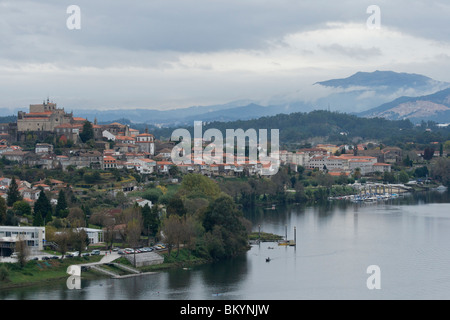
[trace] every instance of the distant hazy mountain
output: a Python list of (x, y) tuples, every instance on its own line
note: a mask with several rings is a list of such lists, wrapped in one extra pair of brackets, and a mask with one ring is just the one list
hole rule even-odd
[(450, 87), (432, 94), (418, 97), (411, 97), (403, 96), (391, 102), (383, 104), (380, 106), (366, 111), (357, 115), (364, 117), (378, 117), (392, 120), (409, 119), (413, 122), (417, 122), (431, 120), (440, 123), (450, 123)]
[(423, 75), (404, 73), (398, 73), (391, 71), (376, 71), (371, 73), (365, 72), (359, 72), (347, 78), (341, 79), (334, 79), (316, 83), (316, 84), (330, 89), (330, 94), (317, 100), (317, 104), (324, 106), (329, 105), (334, 110), (345, 112), (356, 113), (365, 111), (381, 105), (403, 96), (420, 96), (430, 94), (443, 89), (450, 87), (450, 83), (437, 81)]
[(392, 89), (409, 88), (428, 88), (437, 84), (439, 84), (439, 82), (425, 76), (417, 74), (399, 73), (391, 71), (378, 71), (378, 70), (371, 73), (365, 72), (358, 72), (348, 78), (342, 79), (335, 79), (319, 82), (318, 84), (328, 87), (339, 87), (343, 88), (358, 87), (384, 87)]
[(101, 110), (78, 110), (75, 112), (78, 116), (85, 117), (92, 121), (95, 118), (103, 122), (114, 121), (118, 119), (124, 118), (137, 123), (145, 123), (157, 125), (178, 125), (188, 123), (192, 124), (193, 120), (209, 121), (222, 119), (222, 121), (238, 120), (240, 116), (246, 119), (252, 119), (253, 115), (257, 116), (258, 113), (255, 108), (260, 107), (264, 107), (254, 105), (250, 100), (242, 100), (221, 105), (201, 106), (195, 106), (184, 108), (164, 110), (148, 109), (123, 109)]
[[(315, 83), (308, 86), (299, 86), (298, 91), (277, 95), (263, 101), (247, 100), (241, 100), (219, 105), (197, 106), (167, 110), (160, 110), (147, 108), (133, 109), (124, 108), (120, 109), (99, 110), (94, 106), (89, 109), (73, 109), (74, 115), (78, 117), (84, 117), (91, 121), (95, 118), (100, 122), (112, 122), (118, 119), (126, 119), (133, 123), (144, 123), (150, 126), (181, 126), (192, 125), (194, 120), (199, 120), (207, 122), (222, 121), (249, 120), (279, 114), (288, 114), (296, 112), (309, 112), (315, 110), (329, 110), (357, 114), (386, 104), (395, 101), (401, 97), (417, 97), (425, 96), (450, 87), (449, 83), (437, 81), (423, 75), (385, 71), (376, 71), (372, 72), (358, 72), (346, 78), (328, 80)], [(5, 111), (4, 115), (11, 114)]]

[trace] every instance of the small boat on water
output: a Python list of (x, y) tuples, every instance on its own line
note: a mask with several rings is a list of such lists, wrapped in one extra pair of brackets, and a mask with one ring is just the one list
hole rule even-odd
[(295, 246), (295, 241), (293, 240), (279, 240), (278, 243), (279, 246)]
[(269, 256), (267, 259), (266, 257), (266, 262), (271, 262), (269, 261), (271, 260)]

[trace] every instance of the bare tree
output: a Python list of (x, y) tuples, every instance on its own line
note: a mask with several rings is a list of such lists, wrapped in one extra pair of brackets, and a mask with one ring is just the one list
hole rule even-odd
[(17, 255), (18, 263), (22, 269), (25, 265), (29, 256), (29, 249), (26, 243), (26, 239), (23, 239), (22, 235), (19, 235), (18, 240), (15, 245), (15, 251)]
[(189, 254), (189, 258), (190, 260), (191, 253), (194, 249), (196, 244), (196, 238), (200, 231), (201, 227), (201, 225), (197, 222), (193, 216), (187, 216), (184, 220), (181, 227), (182, 235), (183, 242), (188, 250)]
[(86, 248), (89, 243), (89, 240), (86, 231), (82, 228), (78, 228), (76, 229), (72, 229), (71, 236), (71, 243), (74, 249), (79, 252), (79, 256), (81, 256), (82, 251)]
[(114, 233), (115, 228), (115, 224), (113, 221), (109, 220), (104, 227), (104, 240), (110, 249), (112, 247), (115, 237), (115, 231)]
[(92, 214), (89, 221), (90, 223), (103, 226), (104, 234), (104, 240), (110, 249), (111, 248), (113, 244), (114, 240), (114, 232), (116, 224), (116, 219), (110, 214), (109, 214), (107, 210), (102, 210)]
[(182, 237), (182, 218), (176, 215), (171, 215), (163, 220), (161, 232), (163, 236), (164, 240), (167, 245), (168, 249), (168, 255), (170, 256), (173, 247), (177, 246), (178, 250)]
[(76, 228), (79, 227), (84, 227), (86, 223), (85, 222), (85, 216), (83, 211), (81, 208), (75, 207), (76, 208), (71, 208), (69, 209), (69, 213), (67, 218), (69, 221), (72, 227)]
[(60, 252), (63, 259), (67, 251), (67, 250), (69, 242), (69, 235), (66, 229), (64, 231), (56, 233), (55, 232), (54, 240), (58, 247), (57, 248), (58, 252)]
[(132, 246), (136, 247), (139, 243), (140, 236), (143, 230), (143, 221), (141, 212), (141, 208), (137, 206), (131, 207), (124, 210), (121, 217), (122, 223), (126, 225), (125, 233), (127, 242)]

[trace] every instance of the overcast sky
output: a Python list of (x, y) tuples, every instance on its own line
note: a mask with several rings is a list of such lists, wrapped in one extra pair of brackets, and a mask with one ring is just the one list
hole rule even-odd
[[(303, 89), (318, 81), (349, 76), (358, 71), (388, 70), (422, 74), (441, 81), (450, 81), (450, 0), (421, 0), (371, 1), (351, 0), (335, 1), (313, 0), (114, 0), (42, 0), (36, 1), (0, 0), (0, 108), (27, 108), (30, 103), (39, 103), (48, 96), (60, 106), (70, 110), (90, 108), (143, 108), (164, 109), (187, 106), (220, 104), (242, 99), (262, 101), (273, 96), (301, 91), (305, 99), (317, 93)], [(81, 30), (69, 30), (65, 22), (71, 15), (66, 12), (68, 5), (78, 5), (81, 11)], [(378, 5), (381, 11), (381, 29), (369, 29), (366, 22), (371, 15), (366, 12), (369, 5)]]

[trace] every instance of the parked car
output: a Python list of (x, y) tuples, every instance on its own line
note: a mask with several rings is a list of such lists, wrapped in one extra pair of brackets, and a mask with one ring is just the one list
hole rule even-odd
[(88, 253), (82, 253), (81, 256), (83, 257), (90, 256), (90, 254)]
[(125, 250), (121, 249), (119, 249), (118, 252), (118, 254), (122, 254), (120, 255), (125, 254)]
[(100, 255), (100, 250), (93, 250), (91, 253), (91, 255)]
[(130, 248), (125, 248), (124, 251), (126, 254), (130, 254), (134, 253), (134, 250)]

